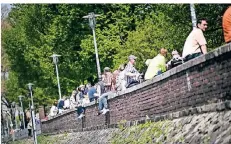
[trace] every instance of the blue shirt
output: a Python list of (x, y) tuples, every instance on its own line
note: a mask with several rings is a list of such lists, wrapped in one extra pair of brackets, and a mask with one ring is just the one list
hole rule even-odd
[(96, 93), (96, 89), (93, 87), (91, 87), (88, 91), (89, 100), (90, 98), (94, 98), (94, 93)]
[(57, 109), (63, 109), (64, 104), (64, 100), (60, 100), (57, 107), (59, 108)]

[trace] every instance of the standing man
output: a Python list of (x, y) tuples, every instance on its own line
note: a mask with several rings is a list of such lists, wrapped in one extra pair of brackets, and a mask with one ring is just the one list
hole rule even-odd
[(207, 49), (206, 45), (207, 43), (204, 36), (203, 32), (206, 31), (207, 27), (207, 20), (204, 18), (197, 20), (197, 28), (194, 28), (187, 38), (184, 45), (183, 52), (183, 57), (185, 61), (187, 61), (199, 56), (202, 54), (206, 54), (207, 53)]
[(222, 23), (224, 34), (224, 38), (226, 43), (230, 43), (231, 41), (231, 6), (229, 6), (229, 7), (225, 12), (222, 19)]
[(124, 70), (125, 70), (125, 74), (126, 86), (127, 88), (130, 84), (134, 83), (138, 83), (138, 78), (140, 74), (136, 69), (134, 66), (135, 64), (135, 60), (138, 58), (133, 55), (130, 55), (128, 58), (129, 61)]

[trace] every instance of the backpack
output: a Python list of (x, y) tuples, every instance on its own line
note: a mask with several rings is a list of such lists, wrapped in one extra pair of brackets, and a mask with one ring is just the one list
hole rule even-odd
[(171, 62), (171, 68), (175, 67), (182, 64), (183, 62), (181, 59), (177, 58), (178, 59), (174, 58), (173, 58)]
[(138, 84), (140, 84), (140, 82), (136, 80), (132, 80), (129, 84), (126, 85), (126, 88), (129, 88), (134, 86)]

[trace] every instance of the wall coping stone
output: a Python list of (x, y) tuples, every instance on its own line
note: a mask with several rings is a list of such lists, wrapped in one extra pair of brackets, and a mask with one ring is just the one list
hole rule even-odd
[[(202, 55), (189, 61), (171, 69), (167, 71), (162, 74), (157, 76), (150, 80), (146, 81), (142, 83), (127, 89), (125, 91), (121, 91), (116, 93), (112, 93), (112, 94), (108, 96), (108, 100), (112, 99), (116, 97), (124, 95), (135, 91), (147, 86), (163, 80), (169, 77), (178, 73), (186, 70), (192, 67), (210, 60), (216, 57), (218, 57), (229, 52), (231, 52), (231, 43), (229, 43), (215, 49), (212, 51), (204, 55)], [(74, 109), (70, 109), (47, 120), (42, 120), (42, 122), (45, 122), (50, 120), (55, 119), (59, 117), (70, 113), (76, 110)], [(85, 105), (85, 107), (90, 107), (95, 105), (98, 104), (93, 101)]]

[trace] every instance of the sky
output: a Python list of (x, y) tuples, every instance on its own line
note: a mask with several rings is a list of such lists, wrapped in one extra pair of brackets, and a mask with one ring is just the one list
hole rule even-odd
[[(9, 4), (1, 4), (1, 17), (2, 15), (4, 10), (2, 9), (6, 9), (4, 7), (6, 6), (8, 10), (7, 10), (9, 14), (10, 8), (11, 10), (11, 5)], [(7, 16), (7, 15), (6, 14), (6, 16)]]

